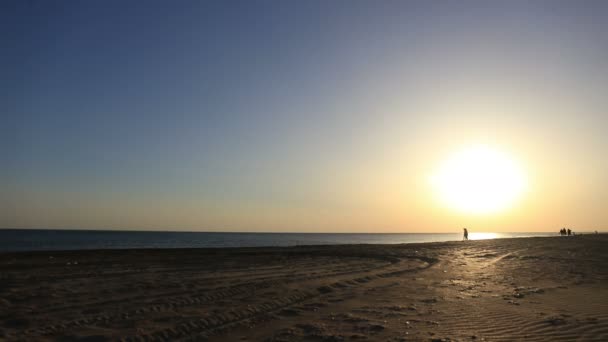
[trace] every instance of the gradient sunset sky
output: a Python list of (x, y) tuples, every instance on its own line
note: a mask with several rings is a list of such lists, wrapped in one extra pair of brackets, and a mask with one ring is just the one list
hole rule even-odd
[[(0, 228), (76, 228), (226, 231), (368, 232), (459, 232), (462, 226), (485, 231), (553, 231), (565, 226), (581, 230), (603, 230), (608, 224), (608, 1), (1, 1), (0, 6), (0, 165)], [(528, 186), (520, 200), (501, 212), (485, 215), (463, 214), (440, 205), (429, 186), (429, 176), (450, 153), (470, 144), (488, 145), (507, 154), (525, 170)]]

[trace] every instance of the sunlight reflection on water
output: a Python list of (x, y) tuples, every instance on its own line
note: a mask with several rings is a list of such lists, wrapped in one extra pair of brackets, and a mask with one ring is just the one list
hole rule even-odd
[(494, 239), (499, 237), (499, 234), (495, 233), (485, 232), (472, 232), (470, 233), (469, 234), (469, 239), (472, 240), (473, 240)]

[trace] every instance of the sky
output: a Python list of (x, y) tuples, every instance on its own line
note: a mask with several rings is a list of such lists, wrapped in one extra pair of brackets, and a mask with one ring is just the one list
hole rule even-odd
[[(608, 3), (602, 1), (45, 1), (6, 1), (0, 3), (0, 228), (34, 228), (300, 232), (457, 232), (464, 226), (483, 231), (553, 231), (565, 226), (581, 230), (601, 230), (608, 225), (608, 44)], [(481, 144), (502, 151), (519, 164), (528, 178), (525, 194), (511, 206), (491, 215), (472, 215), (441, 206), (429, 185), (429, 176), (451, 153), (471, 144)]]

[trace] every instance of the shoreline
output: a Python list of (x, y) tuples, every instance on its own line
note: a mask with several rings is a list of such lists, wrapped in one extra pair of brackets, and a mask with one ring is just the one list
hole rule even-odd
[[(337, 234), (329, 233), (309, 233), (305, 234), (295, 233), (212, 233), (195, 232), (191, 233), (144, 232), (78, 231), (60, 230), (34, 230), (30, 231), (12, 230), (0, 231), (0, 253), (24, 251), (22, 252), (44, 251), (122, 249), (133, 249), (152, 248), (156, 249), (197, 248), (274, 247), (309, 246), (321, 245), (376, 244), (397, 244), (439, 242), (454, 242), (462, 240), (462, 235), (458, 233), (344, 233)], [(499, 239), (538, 237), (556, 237), (554, 233), (535, 232), (501, 233), (474, 232), (469, 235), (470, 240)]]
[(29, 340), (88, 339), (94, 341), (130, 339), (236, 341), (295, 341), (360, 340), (385, 341), (450, 339), (455, 340), (608, 340), (608, 255), (604, 247), (608, 240), (606, 233), (571, 237), (540, 237), (376, 245), (366, 244), (277, 247), (112, 249), (18, 252), (0, 252), (0, 340)]
[[(126, 248), (107, 248), (71, 249), (26, 250), (6, 251), (0, 250), (0, 257), (9, 254), (51, 253), (79, 253), (109, 252), (144, 251), (148, 252), (159, 251), (211, 251), (224, 250), (237, 251), (243, 249), (249, 250), (256, 249), (262, 250), (271, 249), (280, 249), (309, 248), (320, 247), (335, 248), (351, 246), (361, 246), (378, 247), (422, 245), (439, 244), (465, 243), (479, 241), (522, 239), (531, 239), (538, 238), (542, 239), (549, 238), (558, 238), (561, 236), (524, 236), (522, 237), (513, 237), (469, 240), (454, 240), (440, 241), (418, 242), (394, 243), (383, 244), (371, 243), (356, 243), (334, 244), (318, 244), (304, 245), (282, 246), (253, 246), (231, 247), (158, 247), (136, 248), (124, 247)], [(570, 236), (570, 238), (575, 238), (584, 235)], [(560, 238), (569, 238), (563, 236)]]
[[(206, 251), (229, 250), (238, 250), (243, 249), (248, 250), (257, 249), (261, 250), (274, 249), (308, 248), (323, 247), (336, 248), (352, 246), (387, 247), (402, 246), (440, 244), (464, 243), (499, 240), (497, 241), (520, 239), (550, 239), (554, 238), (569, 239), (573, 239), (592, 236), (603, 236), (608, 237), (608, 233), (591, 233), (587, 234), (578, 234), (574, 236), (532, 236), (510, 237), (502, 237), (483, 239), (455, 240), (421, 242), (387, 243), (355, 243), (333, 244), (304, 244), (283, 246), (279, 245), (257, 246), (245, 246), (235, 247), (231, 246), (225, 247), (146, 247), (96, 248), (68, 249), (8, 250), (0, 250), (0, 257), (10, 254), (50, 253), (71, 253), (106, 252), (145, 251)], [(417, 233), (402, 233), (405, 234), (419, 234)]]

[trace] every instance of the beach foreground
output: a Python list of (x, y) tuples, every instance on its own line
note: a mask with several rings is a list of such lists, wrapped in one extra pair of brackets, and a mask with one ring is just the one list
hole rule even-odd
[(393, 341), (415, 340), (538, 341), (608, 341), (608, 236), (601, 234), (571, 237), (502, 239), (475, 241), (395, 245), (304, 246), (284, 248), (187, 249), (165, 250), (110, 250), (0, 254), (0, 340), (62, 340), (83, 339), (91, 341), (121, 340), (298, 341), (330, 341), (353, 340)]

